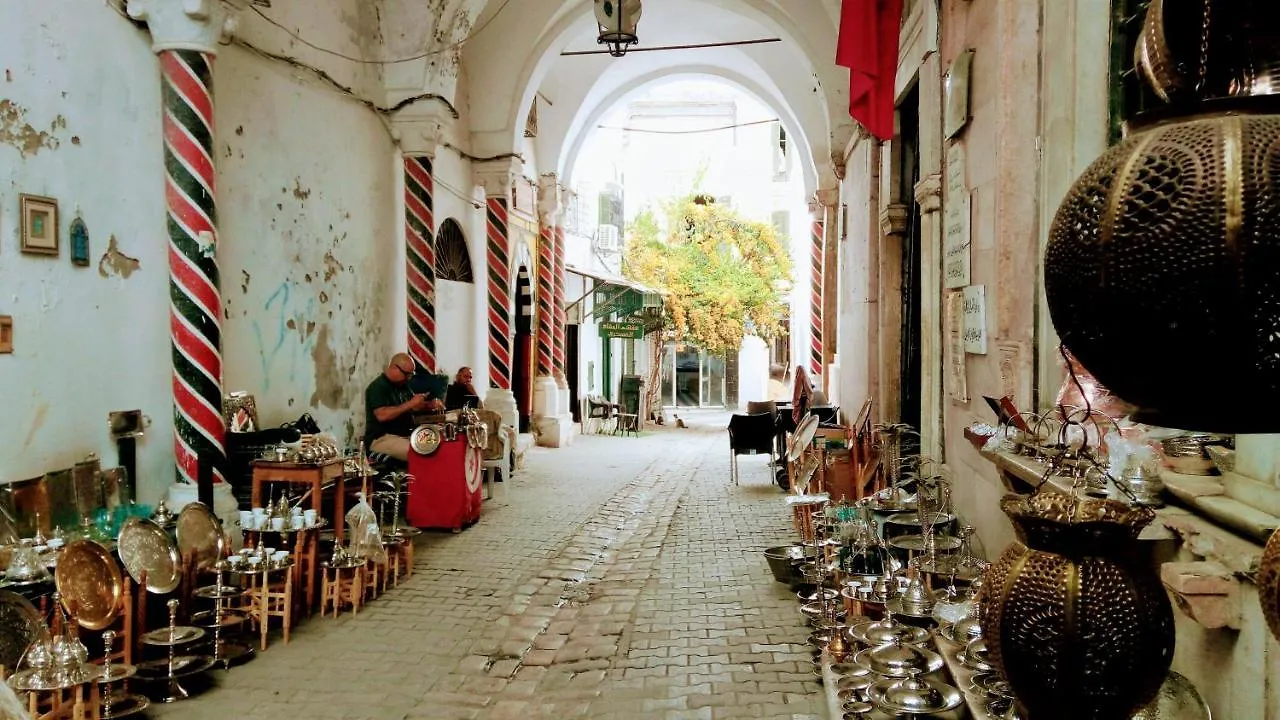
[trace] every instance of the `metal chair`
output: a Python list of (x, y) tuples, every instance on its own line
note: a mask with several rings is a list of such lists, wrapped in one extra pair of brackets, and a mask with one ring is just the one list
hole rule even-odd
[(770, 460), (770, 468), (775, 463), (774, 443), (776, 428), (774, 416), (768, 412), (757, 414), (735, 414), (731, 417), (728, 428), (731, 448), (731, 472), (735, 485), (739, 484), (737, 456), (745, 454), (751, 455), (768, 453)]

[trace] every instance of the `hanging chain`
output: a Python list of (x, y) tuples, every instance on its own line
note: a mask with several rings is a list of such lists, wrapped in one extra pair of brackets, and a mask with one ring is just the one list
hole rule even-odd
[(1200, 52), (1199, 76), (1196, 88), (1196, 94), (1202, 97), (1206, 89), (1209, 57), (1211, 19), (1211, 8), (1213, 0), (1204, 0)]

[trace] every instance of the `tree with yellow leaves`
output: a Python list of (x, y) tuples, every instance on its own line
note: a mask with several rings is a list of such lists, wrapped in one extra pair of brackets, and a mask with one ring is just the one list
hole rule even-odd
[(709, 196), (692, 194), (663, 202), (657, 212), (645, 209), (628, 228), (623, 274), (630, 279), (664, 292), (665, 329), (672, 331), (676, 339), (699, 346), (710, 353), (722, 355), (737, 351), (748, 329), (766, 340), (778, 336), (787, 310), (786, 295), (791, 285), (791, 258), (772, 225), (745, 219), (728, 206), (716, 204)]

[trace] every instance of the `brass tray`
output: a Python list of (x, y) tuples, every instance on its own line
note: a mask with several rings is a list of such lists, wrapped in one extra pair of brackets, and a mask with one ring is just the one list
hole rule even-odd
[(63, 605), (82, 627), (92, 630), (100, 630), (109, 626), (115, 619), (120, 608), (123, 592), (123, 581), (119, 566), (103, 547), (92, 540), (82, 539), (73, 541), (63, 549), (55, 571), (55, 583)]
[(177, 543), (181, 556), (189, 558), (196, 570), (213, 570), (218, 562), (224, 557), (226, 548), (226, 538), (221, 524), (205, 504), (193, 502), (185, 506), (178, 515), (176, 526)]
[(420, 455), (427, 456), (431, 455), (437, 451), (442, 441), (441, 432), (433, 425), (421, 425), (413, 430), (410, 436), (410, 444), (413, 450)]
[(16, 668), (28, 648), (36, 641), (48, 638), (49, 632), (41, 614), (25, 597), (8, 590), (0, 590), (0, 666), (7, 668)]
[(164, 529), (149, 519), (134, 517), (126, 521), (118, 536), (118, 551), (124, 567), (136, 582), (141, 583), (145, 573), (148, 592), (159, 594), (168, 594), (177, 588), (181, 580), (181, 566), (177, 547)]

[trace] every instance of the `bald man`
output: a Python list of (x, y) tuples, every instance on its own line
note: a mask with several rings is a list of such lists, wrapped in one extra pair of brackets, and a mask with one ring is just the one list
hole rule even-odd
[(413, 428), (412, 413), (425, 411), (440, 403), (422, 394), (414, 394), (408, 384), (416, 369), (413, 359), (408, 355), (400, 352), (392, 357), (383, 373), (371, 382), (365, 392), (366, 414), (366, 447), (371, 451), (387, 455), (407, 462), (410, 447), (408, 438)]

